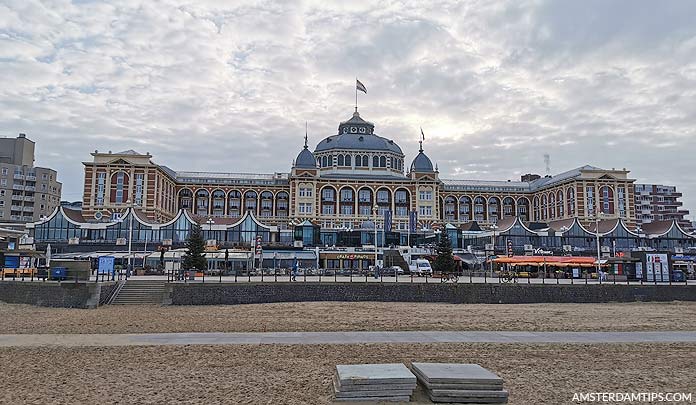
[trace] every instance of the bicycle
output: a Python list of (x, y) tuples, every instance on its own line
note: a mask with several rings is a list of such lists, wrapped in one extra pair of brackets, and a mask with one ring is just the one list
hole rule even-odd
[(457, 284), (459, 276), (455, 273), (443, 273), (441, 276), (441, 283), (444, 283), (450, 281)]
[(514, 271), (504, 271), (500, 273), (499, 278), (502, 283), (508, 283), (512, 282), (517, 283), (517, 273)]

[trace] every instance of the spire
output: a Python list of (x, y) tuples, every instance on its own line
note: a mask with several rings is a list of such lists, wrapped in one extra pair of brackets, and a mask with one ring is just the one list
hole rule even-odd
[(420, 144), (419, 151), (420, 152), (422, 153), (423, 151), (423, 145), (422, 147), (423, 141), (421, 141), (423, 140), (419, 141), (419, 146)]
[(304, 149), (308, 149), (308, 124), (306, 120), (306, 131), (304, 141)]

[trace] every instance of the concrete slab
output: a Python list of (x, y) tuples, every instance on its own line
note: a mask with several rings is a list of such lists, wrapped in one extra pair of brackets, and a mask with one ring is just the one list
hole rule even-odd
[(469, 383), (502, 384), (503, 380), (498, 376), (490, 371), (476, 364), (438, 363), (412, 363), (412, 367), (416, 373), (421, 376), (423, 380), (429, 383)]
[(409, 383), (416, 383), (416, 377), (404, 364), (398, 363), (391, 363), (387, 364), (369, 364), (347, 365), (336, 365), (337, 378), (341, 385), (380, 384), (387, 384), (396, 383), (400, 384)]
[(338, 380), (336, 375), (333, 375), (333, 381), (335, 390), (343, 392), (371, 391), (384, 390), (408, 390), (413, 391), (417, 387), (417, 383), (399, 384), (363, 384), (341, 385)]
[(429, 390), (435, 389), (454, 390), (503, 390), (503, 381), (486, 383), (482, 382), (455, 382), (437, 383), (429, 382), (415, 368), (412, 370), (418, 380), (423, 386)]
[(508, 398), (508, 391), (506, 390), (435, 390), (431, 390), (429, 394), (438, 397), (447, 397), (455, 399), (459, 399), (486, 398)]
[(478, 404), (486, 404), (491, 403), (495, 404), (502, 403), (507, 403), (508, 399), (506, 398), (474, 398), (470, 399), (464, 398), (460, 399), (456, 399), (448, 397), (440, 397), (431, 395), (427, 395), (432, 402), (439, 403), (455, 403)]
[(366, 403), (373, 404), (378, 401), (379, 402), (410, 402), (410, 396), (398, 396), (396, 397), (371, 397), (370, 399), (358, 398), (343, 398), (335, 400), (338, 402), (361, 402)]

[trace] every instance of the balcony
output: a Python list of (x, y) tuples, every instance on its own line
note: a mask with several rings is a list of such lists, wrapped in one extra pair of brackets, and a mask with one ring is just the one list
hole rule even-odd
[(35, 201), (35, 198), (30, 196), (25, 196), (24, 199), (24, 201), (33, 202)]
[(23, 185), (13, 184), (12, 189), (15, 190), (23, 190), (26, 188)]
[(36, 176), (32, 175), (26, 175), (25, 178), (27, 181), (35, 181), (37, 180)]
[(27, 191), (36, 191), (36, 187), (34, 186), (26, 186), (25, 189)]
[(11, 210), (17, 211), (21, 211), (22, 210), (22, 206), (11, 205)]
[(16, 221), (21, 221), (22, 219), (22, 217), (21, 216), (11, 215), (11, 220)]
[(13, 176), (14, 179), (17, 180), (24, 180), (25, 176), (22, 174), (15, 173)]
[(12, 200), (19, 201), (23, 201), (24, 197), (21, 195), (19, 195), (13, 194), (11, 197)]
[(24, 206), (23, 209), (24, 212), (34, 212), (34, 207), (32, 206)]

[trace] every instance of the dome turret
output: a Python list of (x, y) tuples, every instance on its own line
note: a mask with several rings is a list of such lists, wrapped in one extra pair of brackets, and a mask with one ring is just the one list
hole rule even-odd
[(411, 166), (411, 172), (434, 172), (433, 165), (431, 161), (425, 153), (424, 153), (422, 145), (422, 141), (420, 141), (420, 146), (419, 153), (414, 159)]
[(315, 158), (313, 153), (308, 149), (307, 138), (307, 134), (305, 137), (305, 143), (303, 149), (297, 156), (295, 160), (295, 168), (316, 169), (317, 166), (317, 162)]

